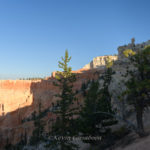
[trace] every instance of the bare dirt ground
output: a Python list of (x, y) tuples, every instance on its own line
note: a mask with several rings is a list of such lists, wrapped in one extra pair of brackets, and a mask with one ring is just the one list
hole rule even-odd
[(150, 135), (148, 136), (143, 138), (139, 138), (134, 141), (132, 141), (134, 142), (126, 146), (121, 146), (117, 148), (114, 148), (114, 150), (150, 150)]
[(142, 138), (137, 135), (136, 133), (132, 133), (127, 136), (118, 142), (117, 143), (112, 149), (107, 149), (110, 150), (150, 150), (150, 128), (149, 121), (147, 121), (148, 123), (145, 129), (145, 131), (147, 135), (148, 136), (142, 137)]

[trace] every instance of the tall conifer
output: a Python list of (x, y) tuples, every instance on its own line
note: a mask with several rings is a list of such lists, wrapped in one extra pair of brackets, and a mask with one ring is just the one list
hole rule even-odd
[(51, 146), (54, 147), (59, 150), (72, 150), (79, 149), (76, 147), (78, 146), (73, 143), (72, 138), (76, 134), (75, 130), (74, 117), (76, 109), (75, 109), (73, 104), (76, 101), (75, 94), (73, 91), (73, 84), (76, 80), (76, 78), (74, 74), (72, 72), (72, 68), (67, 66), (71, 59), (68, 54), (68, 52), (66, 49), (65, 56), (66, 57), (62, 57), (62, 61), (59, 61), (58, 67), (62, 69), (62, 72), (58, 71), (56, 74), (56, 80), (55, 85), (59, 87), (60, 91), (60, 93), (56, 95), (58, 99), (56, 104), (55, 107), (56, 108), (54, 112), (56, 116), (56, 119), (52, 126), (51, 136), (53, 137), (52, 139)]

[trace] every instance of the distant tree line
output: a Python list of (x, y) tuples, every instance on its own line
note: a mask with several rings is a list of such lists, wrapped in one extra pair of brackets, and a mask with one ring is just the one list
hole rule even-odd
[(19, 78), (19, 80), (42, 80), (46, 78), (38, 77), (31, 77), (29, 78)]

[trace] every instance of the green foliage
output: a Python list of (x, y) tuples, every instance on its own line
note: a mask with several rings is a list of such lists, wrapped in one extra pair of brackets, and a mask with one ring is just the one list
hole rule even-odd
[(85, 91), (87, 87), (86, 88), (86, 83), (84, 81), (81, 86), (81, 90), (84, 91)]
[(136, 54), (133, 50), (129, 49), (128, 49), (124, 51), (123, 52), (123, 53), (125, 56), (126, 57), (132, 56)]
[(145, 109), (145, 108), (149, 107), (150, 103), (149, 98), (150, 100), (150, 94), (149, 96), (150, 90), (150, 47), (146, 47), (144, 50), (140, 51), (135, 55), (131, 57), (130, 56), (130, 60), (137, 70), (129, 71), (128, 72), (131, 78), (126, 82), (127, 88), (128, 89), (124, 92), (127, 96), (127, 100), (130, 105), (134, 106), (136, 113), (137, 124), (138, 128), (138, 132), (141, 137), (144, 133), (144, 129), (143, 122), (142, 117), (143, 119), (143, 112)]
[(72, 82), (74, 78), (75, 81), (75, 77), (72, 73), (72, 68), (70, 67), (68, 67), (68, 62), (70, 62), (71, 58), (70, 56), (69, 58), (68, 52), (66, 49), (65, 53), (65, 57), (63, 58), (62, 56), (61, 60), (62, 58), (62, 63), (61, 61), (57, 62), (60, 64), (58, 64), (59, 68), (63, 69), (63, 71), (62, 72), (58, 71), (57, 71), (56, 75), (56, 79), (60, 82), (63, 80), (68, 79), (69, 83), (71, 78)]
[[(84, 105), (80, 113), (80, 125), (81, 131), (85, 137), (86, 136), (92, 135), (96, 136), (97, 132), (98, 134), (99, 128), (95, 126), (97, 125), (99, 121), (98, 119), (98, 115), (94, 114), (97, 112), (98, 107), (97, 103), (98, 105), (98, 89), (99, 87), (98, 82), (95, 82), (93, 81), (88, 92), (86, 97), (84, 101)], [(88, 141), (86, 142), (91, 142), (89, 141)]]
[(109, 61), (111, 62), (107, 62), (106, 67), (107, 68), (109, 68), (113, 66), (113, 61)]
[(150, 47), (150, 45), (147, 45), (143, 48), (146, 49)]
[[(33, 114), (34, 120), (34, 124), (35, 128), (30, 139), (30, 145), (36, 145), (36, 146), (41, 142), (45, 140), (43, 133), (44, 131), (44, 121), (39, 117), (36, 117), (35, 114), (36, 113)], [(39, 115), (40, 117), (41, 111), (41, 103), (39, 103)]]
[[(52, 130), (50, 133), (51, 137), (57, 137), (55, 138), (51, 138), (51, 143), (49, 146), (59, 150), (73, 150), (78, 149), (78, 146), (73, 143), (72, 140), (67, 140), (66, 136), (67, 137), (71, 137), (76, 135), (75, 124), (74, 118), (73, 118), (76, 113), (76, 109), (73, 105), (76, 100), (75, 94), (72, 89), (73, 88), (73, 84), (76, 80), (76, 78), (72, 71), (71, 67), (68, 67), (68, 63), (71, 59), (72, 58), (68, 56), (68, 51), (65, 52), (65, 57), (63, 58), (62, 56), (62, 63), (60, 60), (59, 63), (58, 67), (64, 70), (61, 72), (57, 72), (56, 77), (56, 81), (55, 85), (59, 87), (61, 90), (60, 94), (55, 95), (59, 98), (58, 99), (56, 105), (57, 109), (54, 112), (56, 116), (56, 119), (52, 126)], [(60, 138), (59, 140), (56, 138)]]
[(90, 81), (86, 82), (83, 82), (81, 86), (81, 89), (83, 96), (86, 96), (86, 91), (88, 86), (90, 82)]
[(113, 61), (108, 55), (106, 62), (106, 68), (111, 68), (113, 65)]
[[(79, 130), (83, 135), (84, 136), (99, 136), (102, 138), (103, 138), (109, 134), (111, 130), (110, 129), (109, 127), (114, 124), (116, 123), (116, 121), (112, 116), (114, 113), (111, 107), (111, 96), (108, 91), (108, 86), (110, 82), (111, 78), (111, 74), (112, 72), (110, 68), (106, 71), (106, 72), (103, 78), (104, 79), (104, 83), (101, 89), (99, 91), (99, 82), (97, 81), (92, 81), (91, 85), (87, 93), (86, 97), (84, 101), (84, 104), (80, 113), (79, 124)], [(87, 142), (93, 144), (96, 142), (92, 140), (87, 140), (83, 142)]]

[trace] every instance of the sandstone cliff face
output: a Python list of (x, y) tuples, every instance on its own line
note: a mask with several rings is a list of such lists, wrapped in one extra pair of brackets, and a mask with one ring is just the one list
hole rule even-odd
[(38, 112), (39, 101), (40, 102), (42, 103), (42, 110), (43, 110), (51, 106), (51, 102), (55, 101), (54, 93), (58, 92), (58, 88), (54, 88), (52, 81), (44, 81), (40, 80), (34, 81), (23, 80), (9, 81), (5, 80), (7, 81), (1, 81), (0, 84), (0, 103), (2, 107), (1, 106), (0, 127), (0, 149), (4, 149), (2, 148), (6, 143), (7, 141), (13, 144), (15, 144), (20, 140), (22, 135), (29, 134), (26, 136), (30, 137), (32, 133), (33, 127), (33, 121), (28, 121), (23, 123), (22, 121), (27, 118), (30, 118), (32, 113), (35, 111)]
[(28, 106), (32, 104), (32, 100), (33, 98), (31, 93), (30, 92), (31, 81), (17, 81), (2, 80), (4, 81), (0, 81), (0, 116), (7, 114), (9, 112), (15, 111), (15, 110), (23, 107)]
[[(60, 91), (57, 87), (52, 84), (55, 80), (56, 79), (52, 77), (45, 80), (38, 80), (34, 81), (24, 80), (14, 80), (10, 81), (8, 80), (4, 80), (0, 81), (0, 150), (2, 150), (7, 141), (13, 144), (16, 144), (21, 138), (21, 136), (27, 134), (28, 141), (32, 133), (34, 125), (33, 126), (33, 121), (28, 120), (26, 120), (31, 118), (32, 114), (34, 111), (38, 112), (39, 103), (41, 103), (42, 111), (47, 110), (45, 109), (51, 108), (52, 104), (56, 102), (57, 98), (54, 96)], [(90, 80), (98, 77), (98, 75), (95, 70), (90, 70), (80, 69), (82, 70), (75, 71), (73, 72), (77, 74), (77, 80), (74, 85), (74, 90), (80, 90), (83, 82), (87, 82), (87, 80)], [(48, 112), (44, 119), (48, 120), (52, 118), (54, 118), (53, 117), (52, 113)], [(80, 94), (79, 97), (79, 102), (80, 100)]]
[(103, 69), (105, 66), (109, 58), (109, 61), (116, 61), (118, 58), (118, 56), (100, 56), (98, 57), (93, 58), (93, 60), (88, 64), (83, 67), (83, 69)]

